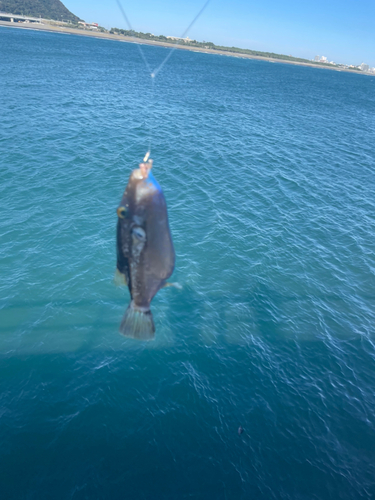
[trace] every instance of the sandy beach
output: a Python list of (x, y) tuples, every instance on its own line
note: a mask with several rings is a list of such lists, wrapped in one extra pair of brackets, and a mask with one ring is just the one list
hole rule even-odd
[[(49, 24), (27, 23), (29, 24), (10, 22), (4, 21), (0, 21), (0, 26), (4, 26), (17, 29), (28, 29), (70, 34), (111, 40), (149, 45), (160, 46), (168, 48), (174, 48), (173, 44), (156, 41), (138, 39), (122, 35), (118, 35), (87, 30), (70, 28), (66, 26), (61, 26), (54, 24)], [(326, 66), (300, 62), (284, 60), (247, 54), (233, 53), (233, 52), (179, 45), (177, 49), (204, 53), (220, 55), (239, 58), (261, 60), (276, 63), (289, 64), (316, 68), (326, 70), (324, 69), (342, 72), (342, 71), (370, 76), (375, 76), (369, 73), (355, 71), (348, 69), (331, 66)]]

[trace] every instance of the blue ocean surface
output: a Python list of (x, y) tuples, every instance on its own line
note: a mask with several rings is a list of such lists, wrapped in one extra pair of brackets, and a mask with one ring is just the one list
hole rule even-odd
[[(375, 498), (375, 80), (364, 75), (177, 50), (155, 79), (154, 89), (136, 44), (69, 35), (0, 27), (0, 498), (6, 500), (85, 499), (220, 500), (255, 499), (326, 500)], [(177, 260), (173, 278), (183, 289), (163, 288), (151, 303), (157, 333), (153, 342), (138, 342), (119, 335), (118, 328), (129, 300), (129, 291), (114, 285), (116, 211), (131, 171), (146, 154), (151, 137), (153, 172), (166, 197)], [(162, 63), (168, 48), (142, 46), (152, 69)]]

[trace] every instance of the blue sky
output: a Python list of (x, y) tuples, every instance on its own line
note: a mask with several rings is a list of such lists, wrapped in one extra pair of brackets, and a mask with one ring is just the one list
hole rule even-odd
[[(189, 37), (201, 41), (211, 41), (217, 44), (285, 54), (311, 59), (316, 55), (323, 55), (334, 61), (357, 65), (364, 62), (375, 68), (375, 0), (340, 1), (336, 0), (317, 0), (313, 3), (296, 0), (277, 1), (273, 0), (212, 0), (188, 34)], [(122, 4), (135, 30), (165, 35), (180, 36), (204, 4), (204, 0), (178, 0), (140, 0), (136, 2), (123, 0)], [(105, 2), (97, 0), (62, 0), (66, 7), (87, 22), (96, 22), (107, 28), (116, 27), (128, 29), (115, 0)]]

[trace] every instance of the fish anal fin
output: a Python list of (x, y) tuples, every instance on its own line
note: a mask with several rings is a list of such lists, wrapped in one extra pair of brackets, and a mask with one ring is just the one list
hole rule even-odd
[(114, 279), (114, 282), (116, 286), (122, 286), (127, 285), (127, 280), (125, 274), (122, 273), (116, 268)]

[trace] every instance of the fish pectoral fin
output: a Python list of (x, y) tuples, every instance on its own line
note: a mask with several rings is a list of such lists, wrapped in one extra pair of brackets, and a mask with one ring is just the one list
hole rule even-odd
[(173, 287), (179, 290), (182, 290), (183, 287), (177, 282), (166, 282), (163, 286), (162, 288)]
[(114, 282), (116, 286), (120, 286), (127, 285), (127, 280), (125, 274), (122, 273), (116, 268), (114, 279)]

